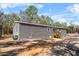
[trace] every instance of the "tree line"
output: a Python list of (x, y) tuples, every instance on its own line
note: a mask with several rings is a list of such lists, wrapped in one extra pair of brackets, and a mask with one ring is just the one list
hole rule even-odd
[(72, 23), (69, 25), (66, 24), (68, 23), (65, 23), (61, 22), (63, 23), (58, 22), (54, 22), (52, 18), (51, 20), (51, 17), (44, 15), (39, 16), (38, 13), (38, 9), (34, 6), (32, 5), (30, 6), (26, 9), (24, 11), (20, 11), (19, 15), (18, 15), (14, 13), (8, 14), (4, 14), (4, 13), (0, 15), (3, 15), (3, 34), (8, 34), (6, 35), (14, 33), (13, 32), (14, 21), (25, 21), (30, 23), (34, 23), (48, 25), (53, 26), (62, 27), (66, 29), (67, 31), (67, 33), (79, 33), (79, 25), (76, 25)]

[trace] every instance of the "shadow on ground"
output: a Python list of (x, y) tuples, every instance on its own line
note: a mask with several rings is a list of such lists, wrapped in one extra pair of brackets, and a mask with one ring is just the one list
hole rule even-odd
[[(71, 40), (66, 43), (63, 43), (63, 41), (60, 41), (60, 42), (48, 42), (43, 40), (34, 40), (34, 41), (31, 41), (31, 43), (29, 45), (24, 45), (26, 43), (30, 42), (30, 41), (16, 42), (16, 43), (14, 43), (13, 42), (11, 43), (10, 41), (9, 43), (6, 43), (5, 44), (4, 43), (2, 44), (0, 43), (0, 47), (9, 47), (9, 46), (16, 46), (17, 45), (23, 46), (27, 48), (19, 48), (19, 49), (15, 49), (10, 51), (7, 51), (7, 52), (0, 52), (0, 56), (18, 56), (18, 54), (21, 54), (23, 52), (27, 51), (26, 54), (28, 54), (28, 50), (29, 52), (32, 50), (33, 51), (33, 50), (35, 51), (34, 49), (37, 49), (38, 48), (41, 49), (40, 52), (38, 51), (37, 52), (32, 52), (32, 53), (30, 53), (31, 56), (39, 56), (39, 55), (43, 56), (43, 55), (46, 55), (46, 56), (54, 56), (55, 55), (55, 56), (79, 56), (79, 48), (75, 46), (76, 43), (71, 42), (74, 40), (72, 39), (72, 41)], [(78, 40), (78, 39), (75, 39), (75, 40)], [(47, 50), (46, 52), (45, 50)], [(42, 49), (41, 48), (42, 48)], [(50, 52), (50, 53), (49, 53)], [(27, 56), (27, 55), (26, 56)]]

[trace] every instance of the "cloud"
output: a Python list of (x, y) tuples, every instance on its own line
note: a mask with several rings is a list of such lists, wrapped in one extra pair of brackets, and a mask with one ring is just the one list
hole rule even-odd
[[(79, 15), (79, 4), (74, 4), (72, 5), (71, 5), (67, 7), (64, 8), (66, 8), (63, 12), (62, 10), (62, 14), (61, 12), (57, 14), (51, 16), (51, 18), (55, 21), (63, 22), (67, 22), (69, 24), (71, 22), (73, 22), (75, 24), (79, 24), (78, 20), (79, 22), (79, 17), (78, 19)], [(67, 12), (64, 12), (65, 11)], [(76, 22), (75, 23), (75, 21), (76, 21)]]
[[(20, 10), (25, 10), (28, 6), (33, 5), (37, 8), (40, 9), (43, 8), (44, 6), (43, 4), (34, 4), (34, 3), (0, 3), (0, 10), (5, 13), (4, 14), (8, 14), (13, 12), (13, 13), (16, 13), (16, 12), (14, 9), (17, 7), (18, 8), (18, 11), (17, 12), (19, 12)], [(14, 11), (13, 10), (14, 10)]]
[(36, 4), (32, 3), (27, 3), (26, 5), (28, 6), (33, 5), (39, 9), (43, 8), (45, 6), (42, 4), (38, 4), (34, 3)]
[(1, 3), (0, 6), (2, 9), (13, 8), (17, 7), (18, 6), (23, 6), (21, 5), (28, 6), (33, 5), (39, 9), (43, 8), (45, 6), (43, 4), (39, 4), (27, 3)]
[(66, 22), (66, 19), (61, 16), (57, 15), (53, 15), (55, 16), (51, 16), (51, 17), (54, 21), (65, 22)]
[(79, 22), (75, 21), (74, 23), (75, 25), (79, 25)]
[(21, 4), (17, 4), (15, 3), (16, 4), (8, 3), (1, 3), (0, 6), (2, 9), (11, 8), (13, 8), (20, 5)]
[(66, 22), (66, 19), (65, 18), (61, 18), (56, 21), (62, 22)]
[(44, 7), (44, 5), (40, 4), (37, 5), (39, 9)]
[(68, 10), (73, 13), (79, 15), (79, 4), (74, 4), (72, 5), (67, 7), (67, 11)]
[(43, 15), (48, 16), (50, 14), (48, 13), (42, 13), (40, 14), (39, 15), (39, 16)]

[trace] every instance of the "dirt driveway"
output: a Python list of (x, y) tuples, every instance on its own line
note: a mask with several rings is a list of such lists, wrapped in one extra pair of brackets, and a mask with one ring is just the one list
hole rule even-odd
[[(68, 43), (70, 44), (74, 43), (73, 44), (75, 43), (74, 47), (75, 45), (78, 49), (79, 47), (79, 37), (71, 37), (67, 36), (69, 37), (65, 37), (61, 39), (52, 38), (54, 39), (50, 40), (36, 40), (32, 41), (18, 42), (15, 41), (11, 38), (1, 38), (0, 41), (0, 55), (3, 56), (36, 56), (34, 55), (41, 56), (49, 56), (54, 54), (55, 53), (51, 51), (55, 51), (54, 50), (55, 47), (57, 49), (58, 46), (62, 46)], [(62, 49), (64, 49), (63, 47)]]

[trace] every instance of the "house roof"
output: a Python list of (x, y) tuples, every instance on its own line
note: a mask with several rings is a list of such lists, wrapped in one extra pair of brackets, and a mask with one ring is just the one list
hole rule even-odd
[(18, 23), (28, 25), (41, 27), (46, 27), (51, 28), (62, 29), (66, 29), (62, 27), (53, 26), (40, 24), (32, 23), (25, 22), (19, 21), (15, 21), (15, 23)]

